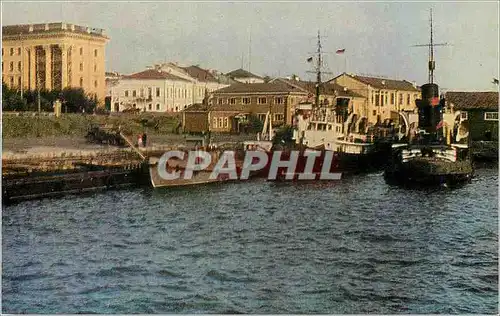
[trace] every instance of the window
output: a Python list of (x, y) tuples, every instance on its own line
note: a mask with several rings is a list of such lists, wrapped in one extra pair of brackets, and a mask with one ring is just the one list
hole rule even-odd
[(152, 97), (152, 88), (149, 87), (148, 90), (148, 98), (151, 99)]
[(222, 98), (218, 98), (218, 104), (221, 105), (223, 104), (223, 99)]
[(83, 63), (80, 63), (79, 67), (80, 71), (83, 71)]
[(80, 79), (80, 87), (83, 87), (83, 81), (84, 81), (82, 76)]
[(14, 54), (14, 48), (10, 48), (10, 56), (13, 56)]
[(151, 112), (152, 108), (152, 104), (149, 104), (148, 107), (148, 108)]
[(18, 53), (17, 53), (20, 57), (21, 53), (21, 48), (18, 48)]
[(236, 104), (236, 98), (230, 98), (229, 100), (229, 104), (233, 104), (232, 105)]
[(410, 105), (410, 94), (407, 94), (407, 105)]
[(217, 125), (218, 121), (217, 117), (214, 117), (213, 120), (213, 128), (217, 128)]
[(229, 126), (229, 121), (228, 117), (224, 117), (224, 128), (228, 128)]
[(13, 87), (14, 85), (14, 78), (12, 75), (10, 78), (10, 86)]
[(144, 97), (144, 90), (142, 87), (140, 90), (140, 97)]
[(10, 63), (10, 71), (12, 72), (14, 68), (14, 65), (12, 61)]
[(129, 95), (129, 91), (127, 90), (125, 90), (125, 97), (128, 97)]
[(160, 109), (160, 104), (156, 104), (156, 110), (159, 111)]
[(401, 93), (399, 94), (398, 105), (402, 105), (403, 101), (403, 94)]
[(498, 120), (498, 112), (485, 112), (484, 115), (484, 120)]
[(284, 115), (282, 114), (275, 114), (274, 116), (274, 120), (277, 121), (282, 121), (284, 119)]
[(264, 123), (266, 116), (266, 114), (261, 114), (263, 113), (259, 114), (258, 115), (259, 120), (263, 121)]
[(94, 84), (95, 88), (99, 87), (98, 86), (98, 81), (96, 80), (95, 79)]
[(385, 103), (383, 103), (387, 105), (388, 103), (388, 92), (387, 91), (383, 94), (385, 94)]
[(21, 71), (21, 61), (19, 61), (18, 64), (18, 71)]
[(384, 106), (384, 92), (380, 92), (380, 105), (383, 106)]
[(136, 90), (133, 90), (132, 92), (132, 96), (135, 97), (136, 97)]
[(98, 51), (96, 48), (94, 51), (94, 56), (97, 57), (98, 55)]
[(223, 117), (219, 117), (218, 120), (218, 126), (219, 128), (223, 128)]
[(94, 64), (94, 72), (97, 72), (97, 66), (98, 65)]
[(21, 87), (21, 77), (18, 77), (18, 87)]
[(374, 96), (375, 94), (372, 90), (371, 97), (371, 103), (374, 104)]
[(376, 93), (375, 91), (375, 106), (379, 106), (380, 102), (380, 98), (378, 90)]
[(276, 97), (275, 102), (275, 104), (283, 104), (283, 98), (281, 97)]
[(157, 87), (156, 90), (156, 97), (160, 97), (160, 88)]
[(461, 118), (465, 120), (469, 119), (468, 118), (468, 113), (465, 111), (461, 111)]
[(250, 98), (249, 97), (245, 97), (243, 98), (242, 99), (242, 103), (245, 104), (250, 104)]
[(267, 103), (267, 99), (264, 97), (260, 97), (262, 98), (258, 98), (258, 104), (265, 104)]
[(83, 55), (83, 47), (80, 47), (80, 55)]
[(373, 116), (376, 116), (376, 110), (373, 110), (372, 113)]
[(392, 105), (395, 104), (395, 94), (393, 93), (391, 93), (391, 103)]

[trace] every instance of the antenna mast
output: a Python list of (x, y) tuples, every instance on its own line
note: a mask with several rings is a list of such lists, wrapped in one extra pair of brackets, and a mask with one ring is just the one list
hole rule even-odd
[(433, 24), (432, 13), (432, 9), (431, 7), (430, 14), (430, 43), (428, 44), (413, 45), (413, 47), (427, 47), (429, 48), (428, 75), (428, 82), (433, 84), (434, 78), (435, 63), (434, 58), (434, 48), (437, 46), (451, 46), (450, 44), (446, 43), (435, 44), (433, 40)]
[(429, 61), (428, 65), (429, 71), (429, 83), (433, 83), (434, 76), (433, 75), (435, 67), (434, 54), (433, 50), (434, 50), (433, 36), (433, 32), (432, 7), (430, 10), (430, 36), (429, 55)]
[(316, 86), (316, 91), (315, 102), (316, 106), (319, 106), (320, 84), (321, 86), (321, 67), (322, 63), (321, 52), (321, 48), (320, 31), (318, 30), (317, 54), (318, 54), (316, 71), (317, 75)]

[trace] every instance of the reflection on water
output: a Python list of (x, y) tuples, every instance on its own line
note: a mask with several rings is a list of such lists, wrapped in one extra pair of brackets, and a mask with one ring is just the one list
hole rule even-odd
[(496, 169), (480, 169), (472, 183), (457, 189), (412, 190), (388, 186), (380, 173), (346, 178), (339, 182), (279, 184), (258, 180), (250, 182), (164, 190), (134, 189), (84, 196), (26, 202), (3, 208), (3, 313), (355, 313), (497, 313), (498, 299), (498, 178)]

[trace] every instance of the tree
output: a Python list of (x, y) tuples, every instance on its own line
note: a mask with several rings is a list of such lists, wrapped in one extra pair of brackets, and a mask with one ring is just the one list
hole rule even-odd
[(273, 143), (275, 144), (279, 144), (286, 145), (294, 143), (293, 136), (294, 129), (292, 126), (288, 125), (282, 125), (275, 133), (275, 135), (273, 139)]
[(26, 104), (25, 100), (21, 97), (17, 90), (11, 89), (4, 83), (2, 83), (2, 110), (7, 111), (22, 111), (26, 109)]
[(24, 92), (23, 98), (21, 98), (18, 90), (9, 88), (5, 83), (2, 83), (3, 90), (2, 97), (2, 109), (8, 111), (38, 111), (38, 95), (40, 95), (40, 102), (41, 110), (50, 112), (53, 111), (53, 104), (58, 98), (63, 104), (63, 111), (72, 112), (82, 112), (83, 108), (88, 113), (92, 113), (96, 109), (98, 101), (95, 95), (94, 96), (86, 95), (83, 89), (79, 88), (64, 88), (62, 91), (58, 90), (41, 90), (39, 94), (36, 90), (28, 90)]
[(263, 123), (259, 118), (258, 116), (252, 114), (250, 115), (249, 115), (245, 123), (247, 132), (258, 132), (262, 131), (263, 127)]

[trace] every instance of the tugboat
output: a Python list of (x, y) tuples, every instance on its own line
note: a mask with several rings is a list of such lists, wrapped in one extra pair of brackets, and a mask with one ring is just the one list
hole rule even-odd
[(391, 160), (384, 173), (387, 183), (429, 185), (453, 185), (468, 182), (473, 174), (473, 168), (470, 149), (470, 140), (467, 121), (463, 119), (459, 111), (452, 113), (450, 109), (446, 107), (446, 101), (443, 97), (439, 98), (439, 87), (434, 82), (433, 74), (435, 67), (435, 62), (433, 58), (432, 11), (431, 12), (431, 41), (429, 45), (429, 82), (421, 87), (422, 93), (422, 99), (415, 100), (418, 110), (418, 129), (407, 132), (406, 142), (393, 144)]
[[(318, 33), (318, 43), (316, 72), (317, 76), (316, 85), (316, 95), (315, 104), (307, 108), (299, 108), (296, 113), (294, 138), (297, 146), (301, 148), (306, 148), (334, 153), (337, 171), (351, 173), (381, 169), (385, 163), (384, 159), (390, 152), (390, 144), (385, 137), (379, 137), (377, 131), (370, 130), (363, 118), (358, 118), (355, 113), (349, 113), (349, 98), (337, 96), (335, 105), (321, 104), (319, 98), (321, 84), (321, 47), (320, 38)], [(338, 96), (341, 91), (335, 92)]]

